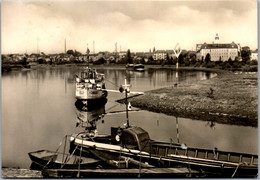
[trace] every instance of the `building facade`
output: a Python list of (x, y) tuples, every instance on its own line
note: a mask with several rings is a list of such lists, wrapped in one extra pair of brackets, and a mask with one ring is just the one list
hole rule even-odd
[(205, 43), (203, 44), (198, 44), (196, 45), (197, 55), (197, 59), (201, 60), (206, 58), (204, 57), (206, 57), (208, 53), (210, 55), (211, 61), (226, 61), (230, 59), (235, 60), (235, 58), (239, 56), (239, 52), (240, 50), (238, 44), (234, 43), (235, 42), (229, 43), (224, 43), (226, 44), (220, 43), (219, 42), (219, 37), (217, 33), (215, 39), (214, 43), (210, 44)]
[(166, 60), (167, 58), (167, 53), (170, 59), (171, 57), (173, 58), (177, 56), (175, 55), (173, 50), (156, 50), (153, 54), (153, 59), (156, 60)]
[(254, 50), (256, 51), (252, 51), (251, 56), (251, 60), (257, 60), (258, 62), (258, 50)]

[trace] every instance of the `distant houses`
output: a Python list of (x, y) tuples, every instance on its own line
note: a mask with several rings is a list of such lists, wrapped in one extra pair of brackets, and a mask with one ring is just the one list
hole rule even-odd
[[(96, 53), (88, 54), (82, 54), (79, 52), (70, 50), (66, 53), (52, 54), (45, 55), (43, 52), (39, 54), (33, 53), (29, 55), (27, 54), (14, 54), (2, 55), (2, 62), (16, 63), (21, 61), (32, 62), (42, 64), (42, 63), (49, 64), (81, 63), (88, 62), (103, 64), (120, 63), (125, 62), (124, 59), (127, 58), (127, 51), (113, 52), (104, 51)], [(189, 64), (189, 62), (196, 63), (196, 61), (203, 62), (207, 56), (210, 61), (216, 61), (241, 60), (245, 54), (242, 50), (246, 49), (246, 58), (250, 60), (258, 60), (258, 50), (251, 51), (249, 47), (244, 48), (244, 47), (241, 48), (239, 43), (232, 42), (230, 43), (220, 43), (218, 34), (216, 34), (214, 42), (210, 43), (196, 44), (196, 51), (190, 51), (182, 50), (179, 60), (185, 63)], [(131, 56), (134, 63), (145, 63), (154, 62), (151, 64), (159, 64), (166, 61), (171, 64), (176, 63), (177, 59), (173, 49), (164, 50), (162, 49), (157, 50), (156, 51), (154, 47), (153, 51), (145, 52), (131, 52)]]
[(167, 58), (167, 54), (168, 56), (168, 58), (173, 58), (177, 56), (175, 55), (173, 50), (156, 50), (153, 54), (153, 59), (156, 60), (166, 60)]
[(254, 50), (256, 51), (252, 51), (251, 56), (251, 60), (257, 60), (258, 62), (258, 49)]

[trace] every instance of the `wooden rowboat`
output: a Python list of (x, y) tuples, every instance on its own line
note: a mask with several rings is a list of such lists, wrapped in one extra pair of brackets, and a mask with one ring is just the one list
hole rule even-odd
[(45, 168), (55, 168), (53, 169), (60, 168), (64, 168), (77, 169), (80, 162), (80, 166), (83, 168), (95, 167), (99, 165), (100, 164), (100, 160), (95, 159), (86, 157), (82, 157), (74, 155), (57, 152), (46, 150), (41, 150), (37, 151), (28, 153), (29, 156), (32, 162), (33, 163), (38, 166), (35, 166), (33, 167), (39, 167), (40, 169)]

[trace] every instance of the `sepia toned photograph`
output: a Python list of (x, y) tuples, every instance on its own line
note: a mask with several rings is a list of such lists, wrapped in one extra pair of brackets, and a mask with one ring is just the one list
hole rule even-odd
[(18, 179), (37, 178), (82, 178), (86, 179), (97, 178), (190, 178), (258, 178), (258, 0), (170, 0), (164, 1), (156, 0), (130, 1), (116, 0), (49, 0), (45, 1), (35, 0), (2, 0), (1, 5), (1, 169), (1, 177)]

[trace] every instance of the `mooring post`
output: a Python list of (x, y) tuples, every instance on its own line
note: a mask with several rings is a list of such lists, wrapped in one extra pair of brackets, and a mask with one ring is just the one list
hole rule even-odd
[(177, 141), (179, 144), (179, 136), (178, 123), (178, 117), (176, 115), (176, 125), (177, 137)]

